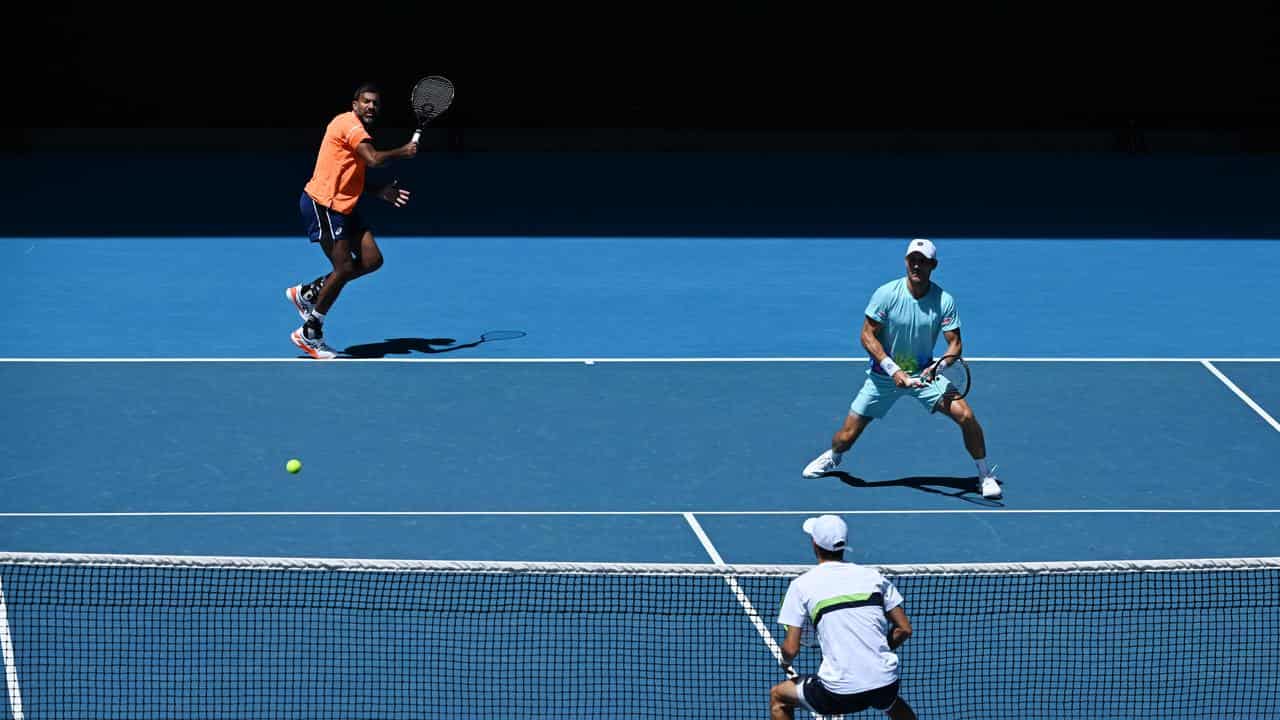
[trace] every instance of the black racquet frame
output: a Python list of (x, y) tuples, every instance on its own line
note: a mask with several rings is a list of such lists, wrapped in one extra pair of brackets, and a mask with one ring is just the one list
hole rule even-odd
[(455, 90), (452, 81), (440, 75), (428, 75), (418, 80), (411, 91), (410, 106), (418, 123), (411, 141), (417, 143), (424, 127), (449, 109), (453, 100)]
[[(951, 368), (962, 370), (966, 381), (962, 390), (957, 388), (954, 382), (952, 385), (952, 391), (947, 394), (950, 400), (961, 399), (967, 396), (972, 388), (972, 379), (969, 367), (967, 363), (960, 355), (945, 355), (929, 367), (936, 368), (944, 361), (949, 361)], [(920, 378), (921, 382), (931, 383), (936, 379), (936, 375), (926, 381), (923, 372)]]

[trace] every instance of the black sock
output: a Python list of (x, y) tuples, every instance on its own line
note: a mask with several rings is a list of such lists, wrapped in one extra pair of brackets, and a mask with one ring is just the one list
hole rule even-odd
[(323, 328), (321, 322), (314, 318), (308, 318), (305, 322), (303, 328), (303, 335), (309, 339), (317, 339), (323, 337)]

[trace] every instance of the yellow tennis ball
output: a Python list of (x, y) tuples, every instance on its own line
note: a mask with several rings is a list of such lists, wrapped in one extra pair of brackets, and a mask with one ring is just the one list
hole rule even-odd
[(286, 464), (286, 470), (290, 473), (296, 474), (300, 471), (302, 467), (302, 463), (297, 459), (290, 459)]

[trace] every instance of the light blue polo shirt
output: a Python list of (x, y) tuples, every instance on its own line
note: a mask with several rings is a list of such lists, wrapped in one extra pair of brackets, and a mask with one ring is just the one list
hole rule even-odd
[[(941, 332), (959, 329), (961, 325), (953, 297), (935, 282), (931, 282), (930, 287), (924, 297), (917, 299), (909, 291), (907, 279), (903, 277), (884, 284), (874, 292), (865, 310), (866, 316), (882, 325), (876, 336), (887, 354), (910, 376), (918, 375), (933, 359), (933, 350)], [(872, 358), (870, 371), (883, 376), (883, 372)]]

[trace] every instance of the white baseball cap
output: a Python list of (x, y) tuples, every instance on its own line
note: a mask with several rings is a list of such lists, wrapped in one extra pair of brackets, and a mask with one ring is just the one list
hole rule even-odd
[(936, 249), (934, 245), (929, 239), (918, 238), (911, 240), (904, 256), (908, 256), (914, 252), (918, 252), (922, 254), (927, 258), (931, 260), (936, 259)]
[(803, 530), (811, 536), (815, 544), (828, 551), (842, 551), (846, 548), (847, 525), (840, 517), (833, 515), (824, 515), (807, 519), (803, 523)]

